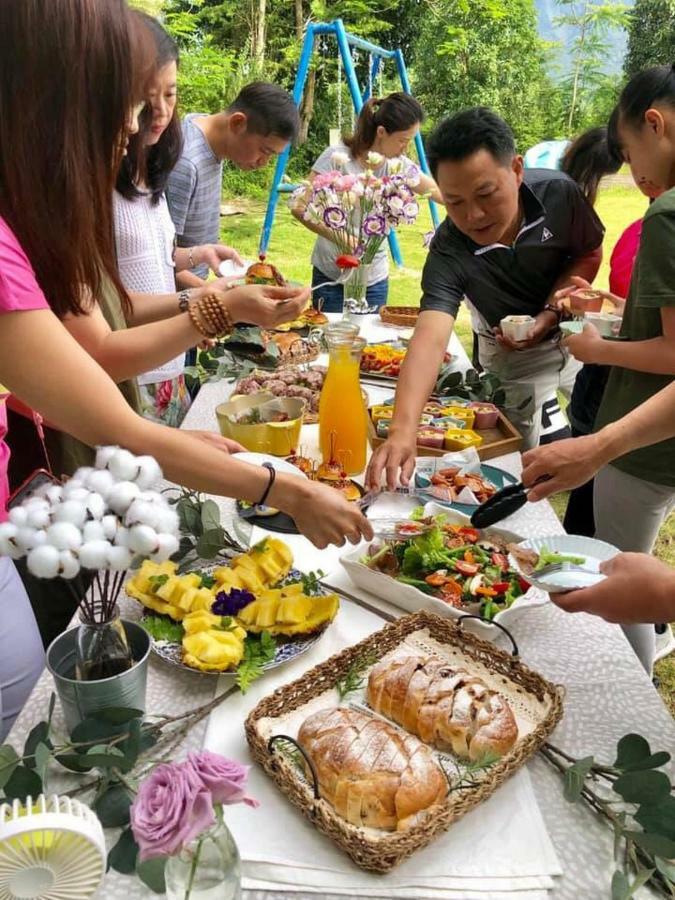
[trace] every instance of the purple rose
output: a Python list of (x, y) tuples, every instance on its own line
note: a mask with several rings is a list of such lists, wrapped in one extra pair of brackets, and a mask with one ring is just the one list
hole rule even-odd
[(250, 592), (242, 589), (233, 588), (228, 592), (222, 591), (217, 594), (211, 608), (212, 614), (223, 616), (236, 616), (242, 609), (255, 600), (255, 596)]
[(140, 849), (140, 859), (144, 861), (159, 856), (173, 856), (215, 823), (215, 818), (211, 793), (189, 764), (163, 764), (156, 767), (148, 778), (143, 781), (130, 810), (131, 826), (136, 841)]
[(252, 807), (259, 807), (259, 802), (246, 794), (245, 789), (249, 768), (219, 754), (206, 751), (189, 754), (187, 763), (193, 770), (204, 786), (211, 794), (213, 803), (228, 805), (243, 802)]

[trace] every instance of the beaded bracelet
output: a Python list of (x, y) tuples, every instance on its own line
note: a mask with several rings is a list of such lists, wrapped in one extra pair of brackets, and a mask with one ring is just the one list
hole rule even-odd
[(228, 309), (216, 294), (208, 294), (191, 303), (188, 312), (194, 327), (205, 337), (209, 339), (215, 339), (231, 333), (234, 329), (234, 324)]

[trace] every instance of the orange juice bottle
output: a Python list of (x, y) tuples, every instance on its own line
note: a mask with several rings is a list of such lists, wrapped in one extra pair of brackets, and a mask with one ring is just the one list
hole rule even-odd
[(320, 398), (319, 409), (319, 425), (320, 447), (324, 463), (341, 461), (348, 475), (360, 474), (365, 468), (367, 439), (367, 413), (361, 391), (359, 376), (360, 357), (366, 344), (365, 339), (346, 333), (325, 334), (329, 349), (329, 365)]

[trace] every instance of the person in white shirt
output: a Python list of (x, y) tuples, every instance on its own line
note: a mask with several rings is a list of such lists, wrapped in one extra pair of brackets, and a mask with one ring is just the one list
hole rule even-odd
[[(117, 260), (121, 282), (134, 298), (134, 308), (146, 308), (150, 319), (179, 313), (199, 291), (183, 291), (176, 296), (175, 273), (198, 264), (205, 264), (216, 270), (221, 261), (229, 258), (239, 265), (242, 261), (236, 251), (223, 245), (212, 244), (189, 248), (177, 248), (175, 231), (164, 192), (169, 175), (180, 156), (182, 145), (181, 128), (177, 113), (177, 70), (179, 57), (177, 45), (156, 20), (142, 13), (134, 13), (140, 17), (156, 48), (155, 69), (148, 86), (147, 104), (141, 114), (139, 132), (132, 136), (118, 176), (113, 202)], [(169, 362), (138, 377), (143, 412), (148, 418), (176, 427), (180, 425), (191, 402), (184, 378), (185, 355), (181, 354)], [(223, 283), (209, 282), (208, 290)], [(143, 294), (160, 295), (145, 298)]]

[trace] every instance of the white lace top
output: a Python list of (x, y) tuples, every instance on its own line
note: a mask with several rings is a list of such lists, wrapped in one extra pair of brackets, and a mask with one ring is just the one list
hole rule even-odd
[[(172, 293), (176, 292), (173, 248), (175, 232), (166, 201), (163, 195), (158, 204), (152, 205), (150, 193), (143, 195), (132, 201), (125, 198), (115, 191), (113, 197), (115, 235), (119, 274), (122, 282), (128, 291), (151, 293)], [(161, 382), (175, 378), (182, 373), (184, 366), (184, 354), (159, 367), (138, 377), (139, 384), (149, 384)]]

